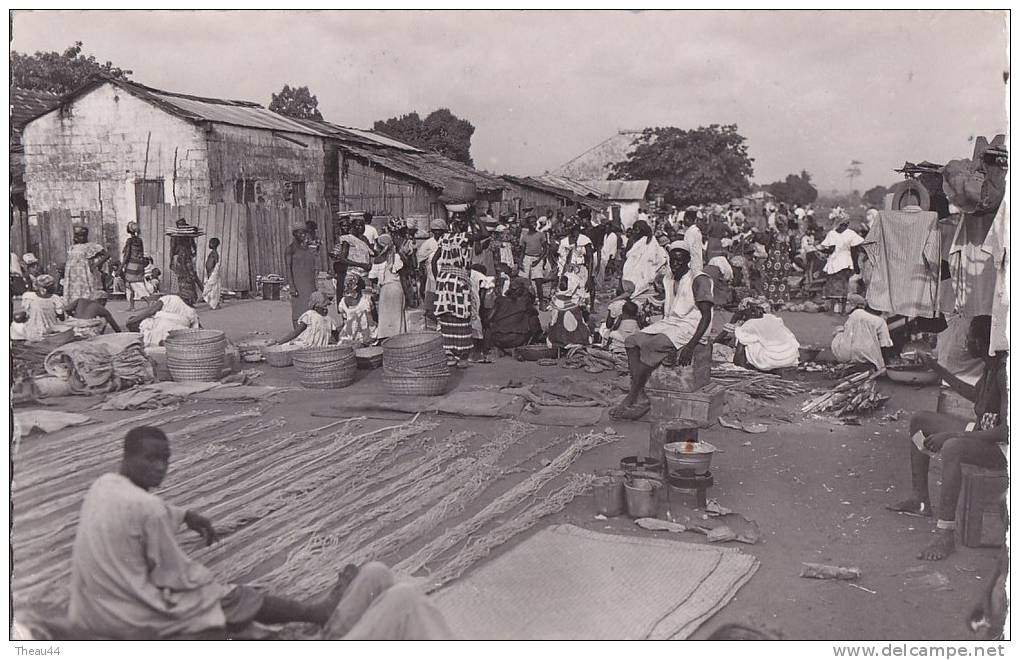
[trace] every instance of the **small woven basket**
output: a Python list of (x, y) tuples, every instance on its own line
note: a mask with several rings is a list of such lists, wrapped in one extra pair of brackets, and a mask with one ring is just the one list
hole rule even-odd
[(428, 367), (441, 362), (445, 363), (445, 353), (443, 347), (443, 338), (441, 334), (432, 332), (421, 332), (398, 335), (387, 339), (382, 343), (384, 360), (384, 364), (409, 368)]
[(392, 394), (397, 395), (426, 396), (435, 396), (443, 394), (447, 391), (449, 380), (449, 374), (441, 376), (397, 376), (387, 375), (384, 371), (383, 382), (388, 391)]
[(222, 331), (206, 329), (176, 329), (169, 332), (166, 339), (167, 342), (184, 343), (196, 346), (215, 344), (226, 339), (225, 335)]
[(264, 358), (269, 366), (279, 368), (288, 367), (293, 364), (293, 355), (297, 349), (281, 345), (276, 346), (267, 346), (263, 351)]
[(357, 366), (353, 347), (342, 345), (302, 348), (293, 354), (293, 363), (298, 373), (300, 382), (304, 387), (320, 389), (334, 389), (348, 386), (354, 382)]
[(220, 380), (225, 362), (226, 340), (224, 332), (216, 330), (189, 329), (171, 331), (164, 343), (166, 350), (167, 367), (173, 380), (179, 382), (211, 382)]

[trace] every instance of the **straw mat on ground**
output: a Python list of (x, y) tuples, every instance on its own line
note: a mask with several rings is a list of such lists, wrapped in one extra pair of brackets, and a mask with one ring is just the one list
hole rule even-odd
[(605, 534), (565, 525), (548, 527), (432, 597), (457, 635), (466, 639), (685, 639), (694, 633), (700, 625), (732, 599), (738, 589), (752, 577), (758, 566), (757, 558), (732, 549), (661, 539)]

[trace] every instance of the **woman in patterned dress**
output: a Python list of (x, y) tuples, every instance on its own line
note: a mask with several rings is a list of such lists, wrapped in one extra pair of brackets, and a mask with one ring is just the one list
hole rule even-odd
[(780, 217), (776, 219), (776, 231), (773, 233), (764, 266), (764, 292), (769, 301), (775, 305), (789, 302), (788, 276), (790, 269), (790, 239), (785, 218)]
[(200, 292), (199, 281), (195, 267), (195, 258), (197, 254), (197, 246), (194, 238), (204, 233), (194, 227), (190, 227), (184, 219), (179, 219), (177, 223), (176, 232), (171, 234), (171, 287), (170, 292), (178, 296), (190, 307), (194, 307), (198, 300)]
[(89, 229), (82, 225), (76, 225), (73, 229), (72, 245), (68, 252), (65, 268), (64, 300), (74, 300), (80, 298), (95, 299), (97, 292), (102, 289), (99, 269), (109, 258), (104, 248), (98, 244), (89, 242)]
[(127, 229), (129, 236), (125, 242), (123, 250), (123, 276), (125, 284), (125, 291), (130, 311), (135, 310), (135, 299), (139, 297), (145, 298), (144, 276), (145, 266), (144, 244), (142, 239), (139, 235), (139, 228), (137, 222), (128, 222)]
[(450, 366), (460, 366), (461, 360), (466, 359), (473, 348), (471, 321), (472, 315), (472, 289), (469, 268), (471, 264), (474, 237), (469, 232), (469, 222), (463, 218), (458, 218), (452, 222), (451, 231), (442, 236), (430, 267), (435, 275), (436, 289), (435, 314), (438, 320)]

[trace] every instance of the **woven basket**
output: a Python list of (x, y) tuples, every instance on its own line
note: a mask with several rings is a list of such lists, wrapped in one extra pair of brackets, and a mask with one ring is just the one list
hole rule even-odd
[(357, 363), (358, 369), (377, 369), (383, 365), (383, 349), (380, 347), (370, 347), (366, 348), (359, 348), (355, 350), (355, 356)]
[(383, 369), (384, 375), (392, 378), (411, 377), (448, 377), (450, 374), (450, 369), (445, 362), (439, 365), (425, 369), (407, 369), (384, 364)]
[(277, 368), (288, 367), (293, 364), (293, 355), (297, 349), (284, 346), (269, 346), (263, 349), (263, 354), (268, 365)]
[(214, 344), (220, 341), (225, 341), (225, 335), (222, 331), (205, 329), (178, 329), (169, 331), (166, 340), (168, 342), (181, 342), (197, 346), (201, 345)]
[(441, 334), (432, 332), (422, 332), (420, 333), (407, 333), (389, 338), (382, 343), (384, 360), (384, 364), (409, 368), (432, 366), (440, 361), (445, 363), (445, 353), (443, 347), (443, 338)]
[(304, 348), (296, 351), (293, 356), (293, 363), (299, 375), (299, 380), (304, 387), (322, 389), (334, 389), (348, 386), (354, 382), (357, 365), (353, 347), (347, 346), (335, 345), (322, 347)]
[(449, 375), (439, 376), (389, 376), (384, 372), (382, 380), (389, 393), (396, 395), (429, 396), (436, 396), (446, 393), (449, 383)]
[(187, 329), (170, 331), (165, 342), (167, 367), (173, 380), (179, 382), (211, 382), (220, 380), (224, 368), (227, 343), (224, 332), (216, 330)]

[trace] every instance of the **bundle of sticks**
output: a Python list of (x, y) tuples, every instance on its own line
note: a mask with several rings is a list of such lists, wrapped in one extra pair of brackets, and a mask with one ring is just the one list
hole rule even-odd
[(888, 398), (878, 394), (875, 381), (880, 372), (871, 373), (862, 372), (853, 375), (843, 380), (831, 389), (805, 402), (801, 409), (802, 413), (833, 413), (840, 418), (853, 414), (869, 412), (882, 406)]
[(712, 379), (725, 385), (727, 390), (738, 391), (755, 398), (774, 400), (784, 397), (806, 392), (806, 388), (796, 381), (787, 380), (778, 375), (764, 373), (744, 368), (728, 363), (712, 366), (711, 373)]

